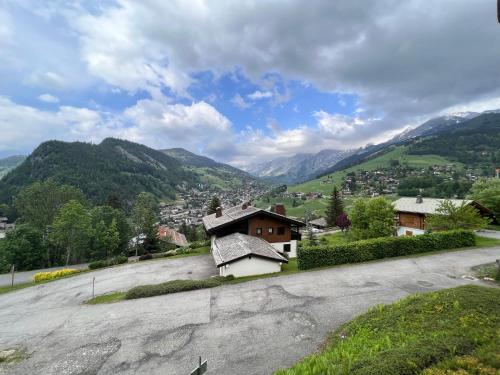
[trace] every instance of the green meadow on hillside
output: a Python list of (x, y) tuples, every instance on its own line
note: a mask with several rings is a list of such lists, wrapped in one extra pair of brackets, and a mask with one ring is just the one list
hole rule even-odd
[(377, 157), (369, 159), (362, 163), (334, 173), (330, 174), (332, 183), (321, 183), (327, 179), (327, 175), (301, 184), (288, 187), (288, 191), (293, 192), (320, 192), (324, 194), (330, 194), (334, 184), (340, 185), (345, 176), (350, 172), (361, 171), (372, 171), (381, 168), (389, 168), (391, 160), (398, 160), (400, 164), (416, 168), (425, 168), (434, 165), (440, 165), (453, 164), (449, 160), (438, 155), (408, 155), (408, 146), (398, 146), (392, 150)]

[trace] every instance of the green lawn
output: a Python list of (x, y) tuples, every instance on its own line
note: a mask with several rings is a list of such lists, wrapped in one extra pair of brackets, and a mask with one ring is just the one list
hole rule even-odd
[[(376, 306), (331, 333), (322, 350), (305, 358), (289, 369), (276, 371), (276, 375), (386, 375), (415, 374), (436, 375), (497, 374), (500, 367), (500, 342), (499, 338), (500, 326), (500, 289), (472, 286), (463, 286), (456, 288), (423, 294), (412, 295), (393, 304)], [(457, 372), (444, 372), (450, 369)]]
[[(304, 183), (288, 187), (288, 191), (293, 192), (321, 192), (324, 194), (330, 194), (334, 184), (339, 187), (347, 173), (358, 171), (372, 171), (381, 168), (388, 168), (391, 160), (397, 160), (402, 164), (408, 164), (408, 166), (418, 168), (423, 168), (434, 165), (439, 165), (454, 164), (460, 167), (461, 164), (451, 162), (447, 159), (437, 155), (411, 155), (407, 154), (408, 150), (408, 146), (397, 146), (392, 150), (378, 157), (373, 158), (352, 167), (331, 174), (320, 178), (311, 180)], [(329, 176), (331, 180), (326, 179)], [(327, 183), (324, 182), (331, 181)]]

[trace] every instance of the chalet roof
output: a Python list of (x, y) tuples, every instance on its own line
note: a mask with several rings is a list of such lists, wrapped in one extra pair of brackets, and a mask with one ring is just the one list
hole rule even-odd
[(166, 226), (159, 226), (158, 229), (158, 236), (160, 239), (169, 238), (169, 242), (174, 244), (180, 247), (183, 247), (188, 246), (188, 242), (184, 234), (180, 233), (173, 229)]
[[(437, 214), (437, 209), (445, 199), (429, 198), (422, 198), (422, 203), (417, 203), (417, 197), (403, 197), (393, 202), (395, 211), (404, 212), (418, 213), (423, 214)], [(456, 199), (449, 199), (450, 202), (457, 207), (461, 206), (465, 201), (465, 204), (470, 204), (474, 202), (472, 200)]]
[(326, 218), (322, 217), (317, 219), (311, 220), (310, 219), (309, 223), (314, 226), (325, 227), (327, 227), (328, 226)]
[(272, 261), (287, 263), (287, 259), (277, 253), (273, 246), (266, 241), (260, 238), (239, 233), (233, 233), (223, 237), (216, 238), (213, 243), (212, 254), (217, 267), (219, 267), (250, 255), (268, 259)]
[(247, 204), (245, 209), (243, 204), (238, 205), (222, 210), (222, 215), (217, 218), (215, 213), (203, 217), (203, 223), (207, 231), (211, 231), (215, 229), (229, 224), (235, 222), (246, 219), (259, 214), (264, 214), (268, 216), (271, 216), (280, 220), (286, 221), (299, 226), (304, 226), (304, 223), (273, 212), (267, 211)]

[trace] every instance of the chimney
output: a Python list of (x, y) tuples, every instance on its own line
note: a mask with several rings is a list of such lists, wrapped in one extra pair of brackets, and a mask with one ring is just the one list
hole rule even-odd
[(274, 212), (277, 214), (284, 216), (286, 216), (286, 210), (284, 204), (276, 204), (275, 207)]
[(419, 195), (421, 194), (417, 195), (416, 202), (418, 204), (423, 203), (423, 199), (421, 195)]
[(216, 210), (215, 215), (217, 219), (219, 217), (222, 216), (222, 209), (221, 207), (217, 207)]

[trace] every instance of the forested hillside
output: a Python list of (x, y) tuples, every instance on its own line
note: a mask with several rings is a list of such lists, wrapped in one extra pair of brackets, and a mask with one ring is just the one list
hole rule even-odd
[(16, 156), (5, 157), (7, 158), (0, 159), (0, 178), (1, 178), (5, 175), (11, 170), (16, 167), (23, 162), (26, 158), (26, 156), (22, 155), (14, 155)]
[(248, 183), (258, 180), (248, 173), (227, 164), (217, 162), (207, 157), (198, 155), (181, 148), (173, 148), (171, 149), (160, 150), (164, 153), (178, 160), (188, 172), (193, 173), (198, 176), (199, 181), (204, 184), (209, 185), (214, 188), (218, 188), (222, 190), (232, 190), (235, 188), (241, 187)]
[[(375, 174), (400, 181), (396, 192), (400, 195), (415, 195), (421, 192), (426, 196), (441, 197), (465, 197), (476, 177), (493, 177), (495, 168), (500, 166), (500, 113), (485, 113), (456, 125), (452, 128), (448, 127), (432, 135), (404, 141), (401, 145), (380, 145), (374, 146), (364, 154), (354, 155), (337, 164), (330, 173), (288, 189), (292, 192), (317, 192), (328, 193), (334, 184), (345, 186), (347, 177), (353, 180), (360, 177), (360, 172), (378, 171), (378, 173), (364, 173), (365, 184), (378, 177)], [(381, 191), (386, 184), (380, 184)]]
[(52, 178), (59, 183), (67, 184), (81, 189), (89, 200), (94, 203), (103, 203), (111, 196), (115, 196), (126, 204), (130, 203), (135, 196), (142, 191), (148, 191), (160, 198), (167, 198), (174, 199), (177, 192), (183, 184), (187, 186), (198, 181), (198, 176), (185, 170), (179, 161), (163, 153), (139, 144), (112, 138), (108, 138), (98, 145), (80, 142), (69, 143), (58, 141), (49, 141), (41, 144), (23, 163), (0, 180), (0, 202), (9, 203), (13, 197), (24, 187), (36, 181)]
[(422, 155), (433, 153), (440, 155), (454, 161), (457, 161), (471, 167), (479, 168), (487, 172), (496, 166), (500, 166), (500, 113), (487, 113), (468, 121), (458, 128), (434, 136), (428, 137), (418, 140), (410, 145), (408, 153), (412, 155)]

